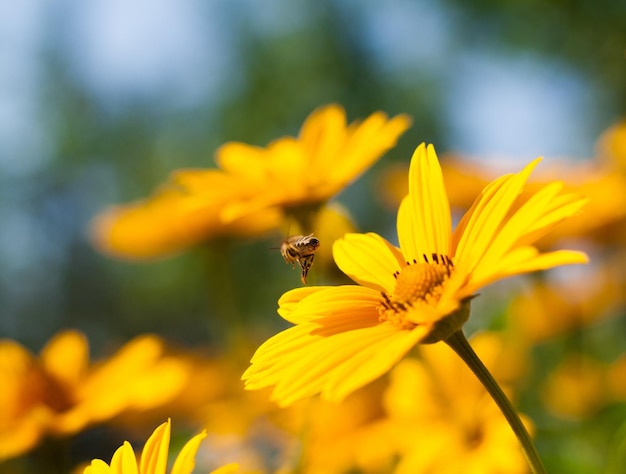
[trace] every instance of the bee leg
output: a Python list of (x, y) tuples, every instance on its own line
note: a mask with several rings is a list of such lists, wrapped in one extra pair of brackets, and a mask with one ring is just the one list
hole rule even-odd
[(313, 263), (314, 258), (314, 254), (310, 254), (303, 257), (299, 259), (299, 262), (302, 269), (301, 276), (301, 280), (304, 285), (308, 284), (307, 283), (306, 277), (307, 277), (309, 270), (311, 267)]

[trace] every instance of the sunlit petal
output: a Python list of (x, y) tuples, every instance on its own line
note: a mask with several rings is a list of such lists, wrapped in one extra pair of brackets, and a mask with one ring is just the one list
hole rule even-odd
[(169, 420), (156, 429), (147, 441), (142, 452), (140, 464), (140, 474), (166, 474), (168, 456), (171, 424)]
[(98, 459), (91, 460), (91, 464), (84, 469), (83, 474), (111, 474), (112, 472), (110, 466), (103, 461)]
[(404, 264), (401, 252), (377, 234), (369, 233), (367, 234), (346, 234), (343, 238), (336, 241), (333, 246), (333, 254), (338, 267), (347, 275), (359, 284), (381, 291), (385, 291), (393, 288), (395, 284), (394, 274)]
[(279, 305), (278, 312), (283, 318), (289, 321), (291, 313), (301, 300), (310, 295), (331, 287), (317, 286), (306, 286), (298, 288), (286, 292), (279, 298), (278, 305)]
[(295, 324), (303, 323), (329, 317), (340, 319), (346, 314), (357, 315), (364, 314), (369, 316), (376, 312), (376, 308), (380, 303), (381, 297), (380, 293), (367, 287), (351, 285), (333, 287), (322, 287), (322, 291), (311, 292), (296, 304), (292, 305), (290, 312), (278, 310), (280, 315), (285, 319)]
[[(429, 254), (433, 253), (447, 255), (450, 250), (451, 226), (451, 218), (449, 204), (438, 159), (433, 146), (422, 143), (414, 152), (409, 171), (409, 198), (411, 202), (413, 229), (412, 236), (420, 236), (421, 243), (418, 247), (425, 253)], [(406, 255), (407, 260), (418, 259), (422, 254)]]
[(191, 474), (195, 466), (195, 458), (201, 443), (207, 436), (206, 431), (204, 431), (190, 439), (183, 447), (177, 457), (171, 471), (171, 474)]
[(470, 271), (477, 266), (489, 248), (501, 227), (504, 220), (521, 191), (530, 174), (539, 161), (538, 159), (530, 163), (519, 173), (497, 181), (495, 186), (491, 186), (479, 199), (476, 205), (471, 210), (462, 235), (459, 239), (455, 257), (466, 262), (470, 266)]
[(115, 451), (110, 464), (112, 472), (122, 474), (139, 474), (138, 466), (135, 454), (131, 445), (126, 440), (122, 446)]
[[(275, 385), (272, 398), (282, 405), (288, 405), (299, 399), (321, 392), (323, 397), (333, 401), (339, 401), (358, 386), (362, 386), (382, 374), (397, 362), (423, 335), (420, 331), (399, 331), (390, 324), (376, 324), (369, 327), (356, 328), (322, 336), (318, 335), (316, 331), (325, 328), (308, 328), (310, 334), (287, 330), (274, 337), (281, 339), (281, 357), (276, 357), (276, 353), (266, 354), (264, 345), (259, 348), (253, 359), (253, 363), (243, 376), (248, 390)], [(291, 329), (301, 329), (307, 325), (301, 325)]]

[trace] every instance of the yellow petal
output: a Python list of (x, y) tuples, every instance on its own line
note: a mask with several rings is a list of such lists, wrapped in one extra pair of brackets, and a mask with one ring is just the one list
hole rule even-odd
[(532, 196), (505, 222), (499, 232), (495, 235), (492, 243), (486, 251), (478, 264), (474, 269), (475, 273), (481, 273), (482, 268), (491, 268), (499, 266), (504, 254), (514, 247), (519, 242), (520, 238), (533, 230), (533, 226), (554, 199), (562, 187), (561, 183), (551, 183)]
[(547, 205), (542, 214), (520, 239), (520, 243), (525, 244), (530, 244), (536, 241), (541, 237), (549, 232), (564, 219), (576, 215), (590, 201), (586, 198), (575, 194), (568, 194), (555, 197), (553, 201)]
[(563, 265), (578, 264), (588, 263), (589, 259), (587, 255), (583, 252), (568, 250), (560, 250), (541, 254), (533, 258), (514, 266), (512, 265), (507, 268), (507, 275), (513, 275), (548, 269)]
[[(342, 400), (352, 392), (377, 378), (388, 371), (414, 347), (427, 333), (426, 327), (418, 327), (410, 331), (401, 331), (389, 324), (383, 324), (378, 329), (378, 339), (360, 349), (355, 350), (353, 356), (329, 374), (329, 379), (322, 394), (323, 398), (337, 402)], [(356, 337), (361, 335), (349, 334)]]
[(344, 109), (340, 106), (336, 104), (332, 104), (318, 108), (309, 115), (303, 124), (299, 136), (305, 149), (310, 150), (309, 164), (313, 166), (322, 168), (326, 171), (332, 170), (332, 166), (327, 166), (326, 160), (336, 157), (337, 151), (345, 141), (347, 131), (346, 126), (346, 115)]
[(195, 466), (195, 458), (201, 442), (207, 437), (206, 431), (204, 431), (190, 439), (183, 447), (178, 455), (172, 468), (171, 474), (191, 474)]
[(52, 375), (57, 379), (71, 386), (78, 384), (79, 380), (84, 373), (89, 363), (89, 348), (85, 335), (77, 331), (66, 331), (58, 334), (50, 340), (41, 353), (42, 364), (47, 372)]
[(91, 464), (84, 469), (83, 474), (111, 474), (111, 470), (110, 466), (103, 461), (98, 459), (91, 460)]
[[(335, 192), (338, 191), (350, 181), (355, 178), (368, 168), (383, 154), (395, 145), (399, 136), (410, 127), (411, 121), (407, 115), (399, 115), (390, 120), (384, 112), (374, 112), (361, 123), (357, 122), (350, 124), (347, 138), (334, 157), (328, 156), (326, 160), (326, 168), (330, 174), (329, 181), (334, 182)], [(334, 158), (334, 162), (328, 162), (330, 158)]]
[(391, 291), (395, 285), (394, 272), (398, 271), (404, 264), (403, 256), (399, 250), (377, 234), (369, 233), (367, 234), (347, 234), (333, 244), (333, 254), (338, 267), (347, 275), (356, 282), (379, 291)]
[(562, 187), (561, 183), (556, 182), (545, 186), (533, 195), (505, 222), (475, 269), (475, 273), (482, 273), (480, 269), (499, 266), (504, 255), (511, 249), (517, 246), (530, 244), (550, 230), (562, 220), (579, 211), (587, 200), (575, 195), (556, 196)]
[(271, 351), (265, 352), (265, 344), (259, 348), (253, 359), (253, 363), (244, 375), (247, 389), (255, 389), (269, 386), (275, 386), (271, 398), (283, 407), (296, 401), (321, 392), (323, 397), (333, 401), (339, 401), (351, 392), (373, 380), (389, 369), (405, 353), (425, 335), (421, 330), (404, 331), (387, 323), (380, 323), (372, 326), (353, 329), (344, 328), (340, 331), (321, 336), (318, 331), (326, 329), (310, 324), (300, 325), (274, 336), (274, 343)]
[(475, 292), (480, 288), (499, 279), (520, 274), (547, 269), (562, 265), (587, 263), (588, 257), (582, 252), (567, 250), (563, 250), (540, 254), (538, 250), (531, 246), (525, 246), (517, 248), (503, 256), (497, 264), (491, 267), (481, 267), (482, 271), (473, 273), (470, 277), (470, 281), (464, 289), (469, 292)]
[(280, 316), (291, 322), (290, 315), (300, 301), (308, 296), (317, 292), (332, 287), (322, 286), (305, 286), (288, 291), (281, 296), (278, 301), (279, 307), (278, 312)]
[(140, 470), (140, 474), (166, 474), (170, 437), (171, 422), (169, 420), (156, 428), (145, 444), (141, 457)]
[(116, 474), (138, 474), (138, 471), (136, 457), (131, 445), (126, 440), (122, 446), (117, 449), (112, 458), (111, 463), (111, 471)]
[(249, 178), (253, 181), (263, 181), (266, 177), (266, 172), (268, 153), (266, 149), (239, 142), (228, 142), (221, 146), (216, 153), (215, 160), (221, 169), (233, 175)]
[(505, 176), (488, 185), (467, 214), (468, 217), (463, 219), (462, 235), (458, 237), (458, 244), (455, 254), (456, 260), (466, 262), (471, 272), (479, 264), (490, 247), (495, 237), (501, 228), (503, 222), (521, 191), (530, 174), (541, 159), (536, 159), (528, 165), (520, 172), (514, 175)]
[(211, 472), (210, 474), (234, 474), (238, 472), (239, 470), (239, 464), (235, 463), (230, 463), (212, 471)]
[(334, 287), (322, 287), (321, 291), (312, 292), (293, 307), (287, 316), (281, 314), (285, 319), (295, 324), (299, 324), (307, 322), (315, 322), (319, 319), (334, 318), (335, 322), (339, 323), (349, 318), (351, 324), (358, 324), (354, 319), (365, 319), (376, 321), (377, 308), (380, 304), (381, 296), (378, 292), (369, 288), (353, 285), (346, 285)]
[[(398, 216), (398, 234), (406, 260), (420, 259), (425, 252), (428, 256), (433, 253), (448, 255), (450, 251), (451, 225), (451, 217), (449, 204), (438, 159), (433, 146), (422, 143), (416, 149), (411, 160), (409, 172), (409, 198), (410, 204), (405, 204), (404, 214)], [(413, 244), (409, 243), (409, 239), (415, 239)]]

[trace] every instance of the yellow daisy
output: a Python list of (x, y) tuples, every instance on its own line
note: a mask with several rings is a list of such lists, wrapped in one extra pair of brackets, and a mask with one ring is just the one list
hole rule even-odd
[(200, 405), (200, 401), (186, 398), (194, 393), (204, 401), (211, 396), (210, 389), (218, 390), (219, 385), (198, 391), (193, 388), (195, 377), (201, 374), (207, 379), (221, 381), (221, 374), (202, 370), (208, 364), (192, 358), (190, 354), (169, 350), (162, 339), (153, 335), (139, 336), (127, 343), (107, 359), (92, 362), (89, 357), (89, 345), (86, 337), (78, 331), (68, 330), (55, 335), (45, 346), (38, 357), (13, 340), (0, 340), (0, 461), (21, 455), (36, 447), (45, 436), (66, 437), (80, 432), (93, 425), (107, 423), (137, 423), (161, 413), (166, 408), (180, 412)]
[(400, 205), (397, 222), (400, 249), (375, 234), (348, 234), (333, 245), (336, 264), (359, 285), (299, 288), (285, 293), (279, 301), (279, 315), (295, 325), (266, 341), (257, 351), (243, 376), (247, 390), (273, 386), (272, 399), (283, 406), (320, 392), (324, 399), (337, 401), (388, 371), (416, 344), (449, 340), (458, 333), (469, 316), (469, 302), (480, 288), (501, 278), (567, 264), (584, 263), (588, 258), (581, 252), (566, 250), (542, 253), (531, 244), (562, 220), (578, 212), (587, 200), (572, 194), (559, 194), (563, 184), (556, 182), (547, 184), (522, 203), (517, 201), (531, 172), (540, 160), (534, 160), (519, 173), (501, 176), (486, 187), (453, 231), (448, 200), (439, 163), (433, 147), (422, 144), (414, 152), (409, 173), (409, 194)]
[[(109, 464), (99, 459), (95, 459), (84, 469), (84, 474), (166, 474), (170, 438), (171, 424), (169, 419), (168, 421), (157, 427), (146, 443), (139, 462), (138, 462), (132, 447), (127, 441), (115, 452)], [(195, 466), (195, 457), (201, 442), (207, 436), (205, 431), (192, 438), (183, 446), (172, 467), (171, 474), (191, 474)], [(229, 465), (212, 472), (223, 474), (237, 472), (237, 465)]]
[[(389, 434), (385, 441), (394, 447), (399, 459), (394, 474), (423, 473), (482, 473), (521, 474), (529, 472), (522, 451), (516, 439), (496, 405), (479, 382), (458, 357), (443, 344), (421, 345), (418, 358), (406, 357), (390, 373), (390, 383), (384, 398)], [(496, 333), (483, 333), (472, 339), (472, 344), (487, 366), (493, 369), (502, 383), (519, 381), (519, 373), (510, 373), (510, 366), (523, 366), (525, 361), (519, 360), (519, 353), (504, 337)], [(532, 429), (531, 423), (524, 417), (526, 425)]]
[(335, 195), (373, 164), (387, 151), (395, 145), (399, 136), (410, 127), (411, 119), (404, 114), (390, 119), (382, 112), (375, 112), (364, 120), (347, 124), (345, 109), (336, 104), (331, 104), (317, 109), (305, 120), (298, 137), (283, 137), (270, 143), (266, 148), (235, 142), (225, 144), (218, 150), (216, 160), (220, 168), (228, 175), (238, 177), (249, 184), (251, 191), (225, 206), (222, 215), (228, 221), (272, 207), (281, 207), (289, 213), (302, 214), (303, 209), (315, 208)]
[(283, 216), (275, 209), (268, 209), (224, 223), (220, 215), (225, 204), (236, 198), (244, 189), (249, 190), (244, 183), (225, 176), (217, 170), (205, 170), (202, 182), (205, 189), (201, 195), (171, 182), (159, 189), (148, 199), (134, 203), (110, 207), (96, 217), (90, 225), (90, 236), (93, 243), (99, 250), (117, 258), (132, 259), (147, 259), (169, 255), (200, 243), (223, 238), (242, 238), (259, 237), (280, 227)]
[(345, 110), (337, 104), (332, 104), (315, 110), (305, 121), (298, 137), (281, 137), (264, 148), (231, 141), (218, 149), (215, 159), (219, 169), (191, 169), (175, 171), (167, 182), (148, 199), (132, 204), (112, 207), (95, 218), (91, 226), (91, 236), (95, 246), (102, 251), (118, 257), (143, 259), (167, 255), (191, 246), (217, 238), (261, 236), (282, 226), (285, 216), (295, 219), (303, 232), (310, 232), (315, 211), (374, 163), (388, 150), (394, 146), (398, 138), (410, 125), (409, 116), (399, 115), (390, 119), (383, 112), (375, 112), (364, 120), (347, 124)]

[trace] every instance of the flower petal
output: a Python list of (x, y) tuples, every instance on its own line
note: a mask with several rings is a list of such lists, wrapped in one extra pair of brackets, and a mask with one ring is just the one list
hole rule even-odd
[(170, 437), (171, 422), (169, 420), (156, 428), (145, 444), (141, 457), (140, 466), (140, 474), (166, 474)]
[[(289, 311), (283, 311), (279, 307), (279, 314), (285, 319), (295, 324), (299, 324), (307, 322), (315, 322), (319, 319), (332, 318), (340, 320), (348, 315), (356, 319), (360, 317), (369, 319), (373, 314), (377, 314), (376, 309), (380, 304), (381, 297), (380, 293), (370, 288), (353, 285), (345, 285), (334, 287), (319, 287), (321, 291), (311, 292), (296, 304), (287, 303), (291, 306)], [(282, 304), (282, 297), (278, 304)]]
[(328, 288), (333, 288), (328, 286), (304, 286), (288, 291), (281, 296), (278, 302), (279, 307), (278, 310), (278, 314), (286, 320), (291, 321), (290, 316), (291, 312), (295, 309), (299, 302), (310, 295)]
[[(328, 374), (328, 381), (322, 393), (323, 398), (337, 402), (342, 400), (352, 392), (377, 378), (387, 372), (416, 344), (427, 335), (426, 327), (419, 326), (409, 331), (399, 331), (392, 324), (382, 324), (376, 328), (378, 333), (377, 338), (368, 344), (364, 344), (360, 347), (356, 345), (352, 356), (334, 370)], [(362, 334), (349, 334), (349, 336), (360, 339)], [(369, 332), (374, 332), (372, 328)]]
[(530, 244), (550, 230), (559, 222), (577, 212), (586, 203), (587, 199), (571, 194), (560, 197), (556, 196), (562, 187), (561, 183), (556, 182), (545, 186), (530, 197), (503, 225), (501, 229), (494, 238), (492, 244), (485, 252), (482, 259), (474, 269), (475, 273), (481, 273), (490, 268), (498, 267), (507, 252), (517, 246)]
[(240, 467), (238, 463), (232, 463), (225, 465), (218, 468), (210, 472), (212, 473), (209, 474), (234, 474), (238, 472)]
[(99, 459), (95, 459), (84, 469), (83, 474), (111, 474), (111, 470), (110, 466), (103, 461)]
[(305, 149), (310, 150), (309, 164), (316, 167), (329, 171), (333, 169), (333, 166), (327, 166), (334, 163), (326, 163), (325, 160), (336, 158), (338, 150), (346, 140), (347, 130), (346, 122), (347, 122), (345, 110), (337, 104), (329, 104), (329, 105), (318, 108), (309, 115), (304, 122), (299, 133), (299, 137)]
[(438, 159), (433, 146), (422, 143), (416, 149), (411, 160), (409, 172), (409, 195), (402, 204), (398, 214), (398, 235), (405, 260), (421, 259), (423, 254), (429, 255), (433, 253), (448, 255), (450, 251), (451, 227), (451, 218), (449, 204)]
[(540, 270), (544, 270), (562, 265), (588, 263), (588, 256), (582, 252), (567, 250), (563, 250), (540, 254), (536, 248), (531, 246), (525, 246), (517, 248), (503, 256), (496, 266), (485, 269), (483, 266), (483, 271), (474, 273), (470, 276), (470, 280), (464, 289), (470, 294), (482, 287), (497, 280), (511, 276)]
[(177, 457), (172, 468), (171, 474), (191, 474), (195, 466), (195, 458), (201, 442), (207, 437), (206, 430), (192, 438), (184, 445)]
[(560, 250), (541, 254), (533, 258), (520, 263), (517, 265), (510, 265), (506, 268), (506, 272), (505, 276), (507, 276), (536, 271), (549, 269), (557, 266), (575, 264), (581, 264), (588, 263), (589, 259), (587, 255), (583, 252), (568, 250)]
[(244, 374), (247, 390), (273, 386), (272, 399), (283, 407), (296, 401), (321, 392), (324, 398), (334, 401), (339, 401), (353, 391), (378, 377), (388, 370), (416, 343), (425, 335), (422, 330), (404, 331), (388, 323), (380, 323), (368, 327), (342, 328), (338, 333), (336, 328), (332, 330), (312, 324), (305, 324), (291, 328), (273, 337), (270, 347), (263, 343), (253, 358), (252, 364)]
[(128, 441), (125, 441), (122, 446), (117, 449), (112, 458), (110, 466), (113, 473), (138, 474), (138, 467), (136, 457), (132, 447)]
[(343, 272), (356, 282), (379, 291), (391, 291), (395, 285), (394, 272), (398, 271), (404, 264), (404, 260), (400, 251), (384, 239), (375, 233), (359, 234), (350, 233), (339, 239), (333, 245), (333, 253), (336, 264)]
[(489, 249), (502, 226), (503, 222), (521, 191), (530, 174), (541, 159), (535, 159), (519, 173), (502, 177), (488, 185), (462, 220), (462, 224), (455, 232), (455, 239), (458, 243), (455, 253), (456, 260), (465, 262), (470, 272), (479, 265), (485, 254)]
[(391, 119), (383, 112), (374, 112), (363, 121), (350, 124), (345, 141), (334, 155), (326, 155), (326, 163), (322, 164), (330, 175), (326, 179), (334, 184), (336, 192), (337, 191), (363, 172), (388, 150), (396, 144), (398, 137), (410, 127), (411, 119), (406, 115), (399, 115)]
[(86, 338), (83, 333), (73, 330), (68, 330), (55, 335), (48, 343), (41, 352), (41, 362), (47, 373), (53, 375), (55, 379), (59, 380), (71, 387), (78, 385), (81, 377), (83, 377), (86, 370), (89, 364), (89, 346)]

